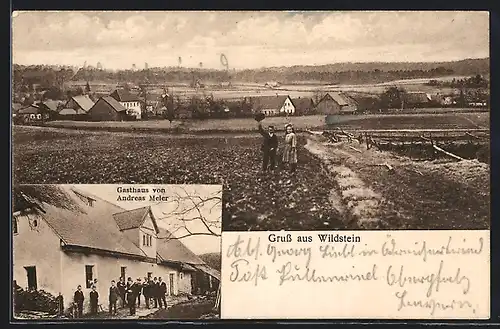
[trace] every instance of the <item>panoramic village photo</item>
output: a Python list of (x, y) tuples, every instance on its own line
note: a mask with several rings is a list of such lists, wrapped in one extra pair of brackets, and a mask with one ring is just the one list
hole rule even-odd
[(220, 306), (221, 230), (222, 186), (218, 185), (94, 185), (18, 185), (14, 187), (13, 196), (12, 238), (13, 244), (13, 304), (14, 318), (20, 320), (71, 320), (82, 321), (90, 319), (160, 319), (171, 320), (218, 319)]
[(132, 12), (13, 12), (12, 69), (13, 178), (17, 184), (222, 184), (222, 227), (226, 231), (406, 229), (488, 229), (490, 225), (490, 124), (489, 12), (444, 11), (406, 12), (361, 11), (285, 12)]

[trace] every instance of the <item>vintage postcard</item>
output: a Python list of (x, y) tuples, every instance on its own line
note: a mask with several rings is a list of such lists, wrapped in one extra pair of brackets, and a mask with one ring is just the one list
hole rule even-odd
[[(207, 295), (185, 276), (187, 296), (209, 296), (192, 302), (220, 300), (221, 318), (447, 318), (484, 318), (489, 316), (489, 293), (484, 286), (489, 280), (490, 178), (490, 90), (489, 13), (485, 11), (56, 11), (20, 11), (12, 13), (12, 120), (13, 180), (17, 187), (33, 184), (98, 184), (86, 192), (95, 195), (106, 183), (121, 186), (193, 186), (194, 203), (200, 200), (196, 186), (221, 186), (219, 239), (223, 245), (219, 296), (214, 282)], [(68, 297), (80, 283), (87, 302), (91, 287), (87, 289), (82, 270), (50, 291), (63, 294), (66, 310)], [(380, 281), (339, 283), (331, 277), (360, 274), (354, 267)], [(129, 210), (140, 201), (115, 201), (115, 191), (98, 196)], [(26, 263), (13, 271), (21, 288), (28, 289)], [(417, 283), (387, 286), (383, 281), (397, 273)], [(320, 292), (344, 295), (335, 306), (315, 295)], [(160, 275), (168, 288), (170, 278), (162, 269), (161, 259), (157, 258), (153, 278)], [(332, 265), (328, 247), (351, 257)], [(290, 269), (303, 279), (280, 281), (278, 272)], [(182, 314), (167, 298), (172, 314), (154, 311), (151, 318)], [(194, 318), (213, 316), (210, 308), (185, 313)], [(107, 287), (111, 278), (120, 279), (119, 268), (101, 279)], [(179, 238), (183, 245), (201, 258), (196, 248)], [(131, 273), (133, 281), (148, 275), (141, 268), (140, 273)], [(372, 309), (361, 301), (381, 300)], [(386, 249), (402, 255), (395, 257), (382, 256)], [(439, 281), (436, 277), (461, 283), (451, 286)], [(86, 236), (90, 240), (97, 224), (92, 224)], [(421, 295), (426, 283), (433, 296)], [(328, 279), (321, 285), (311, 273)], [(13, 236), (14, 248), (21, 237), (22, 233)], [(397, 305), (412, 302), (422, 308)], [(262, 299), (270, 293), (280, 298)], [(171, 202), (147, 199), (140, 202)]]
[(220, 185), (19, 185), (14, 188), (13, 219), (13, 289), (15, 318), (20, 319), (171, 319), (219, 319), (220, 293), (221, 204), (222, 192)]

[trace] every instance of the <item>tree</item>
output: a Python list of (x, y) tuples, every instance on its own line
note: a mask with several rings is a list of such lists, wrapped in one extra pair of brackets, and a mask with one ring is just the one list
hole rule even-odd
[(88, 80), (86, 83), (85, 89), (85, 93), (87, 94), (91, 92), (91, 90)]
[(55, 100), (59, 100), (63, 99), (64, 95), (63, 91), (57, 86), (52, 86), (45, 92), (43, 96), (44, 100), (48, 99)]
[(381, 96), (381, 108), (385, 109), (394, 108), (402, 108), (404, 105), (404, 100), (406, 92), (403, 88), (399, 88), (395, 86), (391, 87), (389, 87)]
[[(159, 220), (166, 218), (174, 218), (178, 220), (171, 224), (167, 235), (158, 237), (161, 239), (184, 239), (193, 236), (208, 236), (221, 237), (221, 219), (220, 214), (222, 207), (222, 189), (220, 188), (206, 195), (202, 196), (187, 189), (183, 186), (179, 186), (174, 190), (173, 195), (169, 195), (168, 203), (173, 206), (171, 210), (162, 212), (164, 216), (159, 218)], [(193, 229), (194, 223), (198, 224), (196, 229)]]

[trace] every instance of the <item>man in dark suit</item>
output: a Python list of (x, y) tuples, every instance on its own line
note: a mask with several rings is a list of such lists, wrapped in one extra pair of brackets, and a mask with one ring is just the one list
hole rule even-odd
[(111, 282), (111, 286), (109, 290), (109, 314), (117, 314), (117, 311), (116, 306), (118, 297), (120, 294), (119, 290), (118, 289), (115, 285), (115, 281), (113, 279)]
[(127, 284), (125, 283), (125, 279), (124, 277), (120, 277), (118, 284), (117, 282), (117, 286), (119, 293), (119, 294), (121, 301), (121, 307), (124, 308), (126, 304), (126, 296)]
[(138, 278), (136, 284), (137, 288), (137, 307), (140, 307), (141, 294), (143, 293), (143, 285), (141, 281), (141, 278)]
[(77, 311), (78, 317), (82, 317), (83, 310), (84, 296), (84, 295), (81, 289), (82, 289), (81, 285), (78, 285), (77, 290), (74, 295), (74, 303), (75, 303), (77, 307)]
[(129, 307), (129, 311), (130, 315), (135, 315), (136, 311), (136, 298), (137, 288), (135, 282), (133, 282), (132, 278), (128, 277), (127, 288), (127, 302)]
[(143, 288), (142, 288), (145, 301), (146, 307), (148, 309), (149, 309), (150, 301), (150, 283), (148, 278), (146, 276), (144, 279)]
[(159, 297), (159, 284), (157, 280), (157, 277), (154, 277), (152, 286), (151, 288), (152, 292), (152, 296), (154, 300), (154, 308), (158, 308), (159, 302), (160, 304)]
[(267, 171), (269, 166), (270, 170), (275, 170), (276, 160), (276, 155), (278, 144), (278, 139), (274, 131), (274, 126), (269, 126), (267, 131), (264, 130), (261, 123), (259, 121), (258, 125), (258, 129), (260, 133), (263, 137), (262, 152), (263, 150), (263, 171)]
[(92, 286), (92, 289), (90, 293), (90, 304), (91, 314), (96, 315), (98, 312), (98, 305), (99, 305), (98, 301), (99, 295), (97, 291), (96, 290), (96, 286)]
[(161, 277), (159, 277), (159, 305), (161, 309), (162, 305), (162, 303), (165, 310), (167, 307), (166, 298), (165, 296), (167, 291), (167, 287), (165, 282), (163, 282)]

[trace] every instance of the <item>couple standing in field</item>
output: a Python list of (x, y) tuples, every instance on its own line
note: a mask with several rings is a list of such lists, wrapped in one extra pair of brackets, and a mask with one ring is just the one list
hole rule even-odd
[[(263, 152), (263, 171), (274, 170), (276, 166), (276, 158), (278, 147), (278, 138), (275, 133), (274, 126), (269, 126), (267, 131), (265, 131), (260, 121), (258, 124), (258, 129), (263, 138), (262, 150)], [(292, 173), (295, 173), (297, 166), (297, 138), (292, 124), (287, 124), (285, 127), (285, 144), (283, 148), (282, 159), (283, 165), (288, 165), (289, 169)]]

